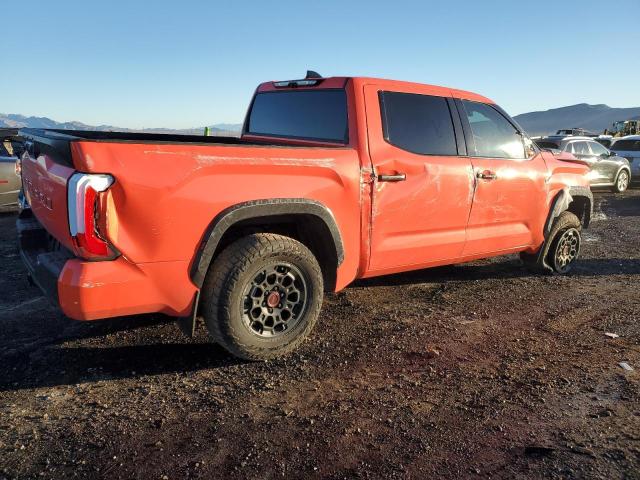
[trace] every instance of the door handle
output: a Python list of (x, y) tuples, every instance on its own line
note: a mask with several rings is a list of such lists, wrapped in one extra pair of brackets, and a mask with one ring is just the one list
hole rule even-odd
[(396, 182), (405, 181), (406, 179), (406, 174), (404, 173), (399, 173), (395, 174), (384, 174), (378, 175), (378, 181), (383, 182)]
[(493, 180), (497, 178), (497, 177), (496, 173), (492, 171), (488, 170), (481, 170), (483, 171), (478, 171), (476, 175), (478, 179)]

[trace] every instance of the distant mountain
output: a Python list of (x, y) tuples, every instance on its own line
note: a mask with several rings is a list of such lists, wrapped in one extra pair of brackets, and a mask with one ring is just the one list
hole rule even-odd
[[(75, 121), (69, 122), (58, 122), (46, 117), (29, 117), (17, 114), (0, 114), (0, 128), (41, 128), (64, 129), (102, 131), (140, 132), (149, 133), (157, 133), (195, 135), (200, 135), (204, 133), (204, 127), (185, 129), (149, 128), (138, 130), (119, 127), (108, 125), (102, 125), (94, 126)], [(242, 125), (238, 124), (216, 124), (209, 126), (212, 135), (239, 135)]]
[[(603, 104), (591, 105), (583, 103), (575, 105), (540, 111), (521, 114), (514, 117), (530, 135), (541, 135), (553, 133), (559, 129), (568, 128), (584, 128), (599, 134), (606, 128), (610, 128), (613, 122), (619, 120), (640, 119), (640, 107), (632, 108), (613, 108)], [(153, 133), (180, 134), (203, 134), (204, 127), (184, 129), (150, 128), (139, 130), (130, 129), (107, 125), (92, 126), (79, 122), (58, 122), (46, 117), (28, 117), (16, 114), (0, 114), (0, 128), (23, 128), (27, 127), (107, 131), (142, 132)], [(242, 124), (232, 124), (223, 123), (210, 126), (212, 135), (239, 135), (242, 128)]]
[(613, 108), (603, 104), (591, 105), (585, 103), (542, 111), (526, 113), (513, 117), (530, 135), (543, 135), (553, 133), (560, 129), (571, 128), (582, 128), (597, 133), (602, 133), (605, 128), (611, 128), (613, 122), (619, 120), (640, 119), (640, 107), (632, 108)]

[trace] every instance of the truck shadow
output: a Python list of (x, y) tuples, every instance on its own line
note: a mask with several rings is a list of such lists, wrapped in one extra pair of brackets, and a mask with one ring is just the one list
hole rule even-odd
[[(178, 374), (201, 370), (232, 366), (246, 362), (231, 356), (219, 346), (211, 343), (164, 343), (158, 344), (117, 346), (111, 347), (71, 346), (49, 345), (22, 356), (26, 363), (24, 367), (5, 372), (0, 380), (0, 391), (10, 391), (81, 384), (141, 377), (169, 373)], [(5, 362), (12, 360), (5, 358)]]
[(611, 217), (627, 217), (640, 216), (640, 196), (610, 196), (605, 199), (600, 206), (600, 207), (605, 214)]
[[(369, 287), (384, 286), (407, 285), (432, 282), (457, 281), (470, 281), (486, 279), (505, 279), (531, 277), (546, 277), (529, 271), (521, 264), (520, 259), (509, 259), (500, 261), (486, 262), (478, 262), (432, 268), (391, 275), (360, 280), (354, 283), (349, 287)], [(626, 259), (614, 258), (612, 259), (585, 259), (579, 260), (575, 267), (567, 276), (572, 277), (585, 277), (615, 275), (615, 274), (634, 275), (640, 274), (640, 259)]]
[[(173, 319), (160, 315), (129, 317), (87, 323), (73, 322), (58, 314), (52, 321), (61, 327), (62, 334), (51, 335), (35, 330), (29, 335), (29, 324), (15, 327), (23, 342), (17, 347), (9, 342), (4, 342), (0, 351), (0, 391), (12, 391), (137, 378), (150, 375), (179, 374), (202, 370), (222, 368), (248, 363), (233, 357), (217, 345), (208, 342), (203, 327), (197, 338), (175, 343), (166, 343), (165, 338), (179, 339), (181, 335), (176, 327), (172, 325)], [(420, 283), (453, 281), (468, 282), (485, 279), (509, 279), (540, 276), (527, 272), (518, 259), (512, 258), (428, 269), (358, 281), (353, 287), (401, 286)], [(568, 277), (584, 277), (640, 274), (640, 259), (586, 259), (581, 261)], [(105, 346), (101, 337), (129, 331), (123, 339), (114, 339), (121, 344)], [(135, 332), (148, 327), (150, 332)]]

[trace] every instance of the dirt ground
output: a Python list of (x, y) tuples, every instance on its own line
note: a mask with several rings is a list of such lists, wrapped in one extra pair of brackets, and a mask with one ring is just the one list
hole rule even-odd
[[(294, 356), (267, 363), (241, 363), (208, 342), (203, 328), (194, 340), (185, 339), (170, 318), (154, 315), (88, 323), (73, 322), (59, 314), (27, 281), (15, 244), (14, 215), (0, 217), (0, 478), (140, 478), (163, 479), (202, 478), (447, 478), (573, 478), (640, 479), (640, 190), (621, 195), (596, 194), (596, 220), (584, 236), (582, 260), (569, 277), (547, 277), (528, 274), (514, 256), (360, 282), (338, 294), (329, 295), (313, 336)], [(635, 371), (624, 370), (618, 363), (627, 362)]]

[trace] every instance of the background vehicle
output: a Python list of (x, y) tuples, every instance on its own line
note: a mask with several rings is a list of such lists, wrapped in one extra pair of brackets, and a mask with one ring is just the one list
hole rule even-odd
[(86, 320), (148, 312), (163, 312), (183, 319), (182, 327), (192, 333), (196, 312), (202, 313), (212, 338), (238, 357), (263, 360), (292, 350), (307, 336), (318, 318), (324, 290), (339, 291), (353, 280), (518, 252), (533, 270), (560, 274), (569, 271), (580, 252), (580, 231), (591, 219), (592, 197), (585, 175), (589, 168), (571, 156), (567, 162), (537, 148), (516, 123), (491, 100), (476, 94), (442, 87), (367, 78), (322, 78), (310, 72), (305, 79), (261, 83), (249, 107), (241, 138), (200, 137), (104, 132), (25, 130), (26, 150), (22, 158), (24, 188), (31, 208), (18, 219), (21, 254), (35, 282), (56, 296), (62, 310), (72, 318)]
[(618, 121), (614, 122), (611, 130), (605, 130), (604, 134), (609, 134), (615, 137), (620, 137), (632, 135), (640, 135), (640, 120), (632, 119), (634, 120)]
[(588, 175), (592, 187), (611, 187), (612, 191), (620, 193), (627, 189), (631, 180), (631, 169), (630, 164), (626, 159), (607, 149), (600, 143), (589, 137), (581, 137), (569, 136), (564, 138), (552, 137), (545, 137), (535, 140), (536, 144), (542, 148), (570, 153), (577, 158), (586, 161), (591, 170)]
[(12, 210), (18, 208), (18, 198), (21, 186), (21, 182), (16, 165), (18, 158), (15, 154), (14, 149), (18, 140), (16, 129), (0, 129), (0, 211)]
[(615, 139), (610, 149), (618, 155), (627, 159), (631, 166), (632, 178), (634, 182), (640, 180), (640, 135), (633, 135)]
[(601, 144), (606, 148), (610, 149), (610, 147), (614, 139), (615, 138), (610, 135), (598, 135), (600, 136), (594, 138), (597, 142)]
[(597, 134), (586, 130), (581, 128), (573, 128), (571, 129), (563, 129), (557, 130), (556, 135), (559, 136), (584, 136), (593, 137), (597, 136)]

